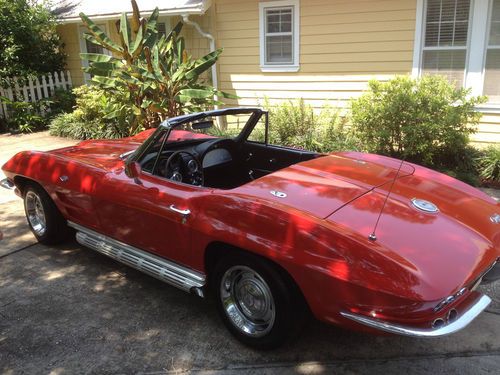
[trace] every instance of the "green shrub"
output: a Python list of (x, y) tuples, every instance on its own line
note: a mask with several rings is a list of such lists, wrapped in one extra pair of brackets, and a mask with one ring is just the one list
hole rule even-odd
[(443, 77), (434, 75), (416, 79), (406, 76), (399, 76), (386, 83), (370, 81), (368, 91), (358, 99), (352, 102), (352, 112), (353, 130), (367, 151), (400, 158), (405, 157), (409, 160), (432, 167), (442, 164), (442, 160), (436, 160), (442, 155), (465, 153), (469, 140), (469, 135), (475, 132), (475, 126), (480, 121), (481, 114), (474, 110), (475, 106), (486, 101), (486, 97), (470, 97), (467, 89), (457, 88)]
[(68, 90), (56, 88), (53, 96), (45, 100), (47, 101), (48, 107), (50, 110), (50, 116), (54, 117), (62, 113), (67, 113), (72, 112), (73, 108), (76, 103), (76, 97), (72, 90)]
[(0, 101), (6, 105), (8, 115), (8, 119), (5, 120), (5, 124), (6, 130), (9, 130), (13, 132), (18, 132), (27, 133), (42, 129), (47, 126), (49, 116), (47, 113), (48, 109), (48, 105), (46, 101), (42, 101), (31, 103), (32, 102), (13, 101), (5, 97), (0, 97)]
[(311, 106), (305, 104), (302, 98), (295, 101), (284, 102), (276, 106), (271, 106), (268, 100), (265, 101), (264, 106), (269, 109), (269, 122), (270, 126), (269, 139), (269, 143), (320, 152), (329, 152), (347, 150), (359, 149), (359, 145), (355, 140), (352, 133), (346, 128), (347, 119), (341, 115), (339, 110), (326, 106), (322, 109), (320, 113), (316, 114)]
[(479, 173), (484, 182), (489, 183), (500, 183), (500, 145), (492, 145), (485, 149), (476, 159), (477, 164), (479, 169)]
[(44, 1), (20, 0), (0, 0), (0, 84), (7, 77), (33, 75), (38, 75), (63, 70), (65, 66), (65, 56), (60, 38), (56, 31), (57, 17), (50, 9), (50, 2)]
[(431, 167), (436, 170), (449, 175), (462, 181), (474, 186), (479, 186), (481, 182), (477, 167), (477, 158), (482, 154), (480, 150), (470, 145), (468, 145), (459, 150), (443, 149), (440, 153), (436, 155), (434, 165)]
[(119, 138), (129, 135), (128, 131), (133, 117), (132, 109), (127, 104), (126, 94), (118, 92), (110, 93), (94, 86), (89, 86), (83, 85), (72, 90), (76, 98), (76, 104), (73, 112), (56, 116), (51, 122), (49, 126), (50, 134), (58, 136), (67, 137), (78, 139), (101, 138)]

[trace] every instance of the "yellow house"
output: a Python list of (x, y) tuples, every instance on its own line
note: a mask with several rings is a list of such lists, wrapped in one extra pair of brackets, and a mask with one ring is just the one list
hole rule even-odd
[[(473, 141), (479, 143), (500, 142), (500, 0), (230, 0), (138, 0), (139, 7), (146, 16), (157, 5), (160, 9), (160, 30), (166, 32), (182, 18), (185, 22), (184, 32), (189, 52), (195, 56), (223, 46), (225, 51), (212, 72), (214, 85), (239, 96), (239, 100), (228, 100), (227, 105), (255, 106), (261, 104), (265, 96), (272, 102), (301, 98), (318, 109), (325, 103), (346, 108), (350, 99), (359, 96), (366, 87), (369, 79), (387, 80), (397, 74), (442, 74), (470, 89), (474, 95), (489, 95), (489, 102), (477, 109), (485, 114)], [(84, 29), (77, 14), (82, 11), (103, 26), (112, 36), (117, 37), (115, 23), (121, 12), (131, 10), (128, 1), (112, 1), (80, 0), (79, 5), (66, 7), (60, 16), (61, 23), (57, 30), (65, 43), (68, 56), (68, 67), (77, 85), (85, 82), (79, 53), (97, 49), (82, 38)]]

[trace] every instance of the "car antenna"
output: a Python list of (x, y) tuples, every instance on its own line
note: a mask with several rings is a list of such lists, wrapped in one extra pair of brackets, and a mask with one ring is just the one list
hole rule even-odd
[(389, 190), (385, 198), (384, 202), (380, 211), (373, 230), (371, 234), (368, 237), (369, 240), (373, 242), (377, 240), (376, 231), (383, 212), (387, 203), (388, 199), (392, 192), (394, 185), (399, 175), (405, 160), (403, 157), (400, 164), (396, 174), (392, 182)]

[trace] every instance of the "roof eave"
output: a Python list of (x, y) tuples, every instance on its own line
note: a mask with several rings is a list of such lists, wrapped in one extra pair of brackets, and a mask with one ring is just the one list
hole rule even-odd
[[(179, 8), (167, 9), (160, 9), (159, 14), (161, 16), (174, 16), (186, 14), (193, 15), (203, 15), (211, 5), (211, 0), (204, 0), (201, 4), (196, 6)], [(103, 21), (114, 20), (119, 19), (122, 13), (98, 14), (87, 14), (88, 17), (94, 21)], [(57, 22), (63, 24), (74, 23), (82, 23), (82, 19), (78, 16), (73, 17), (59, 18)], [(154, 10), (148, 10), (146, 11), (141, 11), (141, 16), (150, 16)], [(131, 16), (133, 12), (127, 12), (127, 16)]]

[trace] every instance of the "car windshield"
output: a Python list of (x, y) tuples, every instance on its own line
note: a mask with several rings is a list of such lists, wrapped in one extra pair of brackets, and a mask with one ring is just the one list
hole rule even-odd
[(211, 115), (191, 121), (186, 122), (180, 125), (175, 126), (171, 132), (166, 143), (186, 141), (196, 139), (221, 138), (233, 138), (239, 135), (252, 115), (252, 113), (241, 113), (243, 114), (217, 115), (215, 116)]
[(134, 161), (139, 160), (144, 156), (145, 152), (156, 152), (162, 148), (162, 145), (172, 143), (200, 143), (203, 139), (220, 138), (236, 138), (251, 133), (256, 124), (259, 129), (258, 134), (262, 133), (260, 138), (264, 139), (265, 117), (260, 109), (254, 108), (228, 108), (205, 112), (185, 115), (169, 119), (165, 121), (143, 142), (141, 146), (130, 155), (129, 159)]

